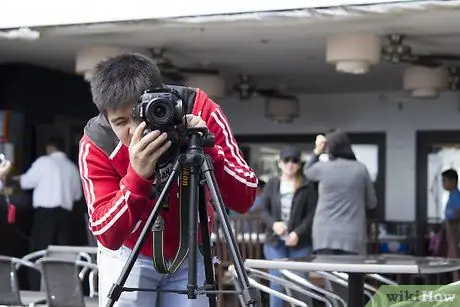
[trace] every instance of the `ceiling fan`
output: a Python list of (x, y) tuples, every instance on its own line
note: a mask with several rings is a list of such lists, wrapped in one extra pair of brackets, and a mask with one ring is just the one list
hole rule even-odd
[[(172, 60), (165, 56), (165, 49), (161, 48), (155, 48), (150, 50), (152, 59), (155, 61), (162, 75), (163, 76), (175, 82), (183, 82), (185, 79), (187, 74), (201, 74), (216, 75), (220, 73), (220, 70), (215, 68), (201, 67), (184, 67), (176, 65)], [(251, 77), (246, 74), (240, 74), (238, 83), (231, 87), (229, 95), (237, 93), (241, 101), (250, 99), (255, 95), (262, 96), (268, 98), (274, 98), (295, 99), (295, 97), (291, 95), (285, 94), (277, 88), (259, 88), (252, 83)]]
[(219, 70), (217, 69), (205, 67), (181, 67), (173, 63), (173, 61), (168, 58), (164, 55), (166, 49), (160, 48), (155, 48), (150, 50), (152, 59), (155, 61), (162, 75), (172, 81), (178, 82), (182, 81), (186, 78), (186, 74), (219, 74)]
[(406, 63), (414, 65), (429, 67), (433, 68), (441, 66), (450, 61), (460, 61), (460, 55), (442, 54), (438, 54), (422, 55), (413, 53), (411, 46), (404, 43), (405, 38), (406, 36), (399, 34), (392, 34), (388, 36), (388, 44), (382, 47), (381, 54), (383, 59), (388, 62), (395, 64), (402, 63)]
[(280, 89), (274, 88), (260, 88), (253, 84), (252, 79), (249, 75), (245, 74), (241, 74), (238, 76), (239, 80), (232, 88), (232, 91), (238, 94), (240, 100), (247, 100), (251, 99), (255, 95), (261, 96), (267, 98), (277, 98), (290, 99), (294, 100), (295, 96), (283, 93)]

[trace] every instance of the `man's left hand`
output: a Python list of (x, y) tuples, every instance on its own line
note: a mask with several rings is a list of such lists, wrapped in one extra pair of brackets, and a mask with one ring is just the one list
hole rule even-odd
[(290, 232), (285, 241), (285, 245), (288, 246), (295, 246), (297, 245), (299, 240), (298, 236), (296, 232)]
[(194, 115), (190, 114), (187, 114), (185, 117), (186, 123), (188, 128), (194, 128), (207, 127), (206, 122), (199, 116)]

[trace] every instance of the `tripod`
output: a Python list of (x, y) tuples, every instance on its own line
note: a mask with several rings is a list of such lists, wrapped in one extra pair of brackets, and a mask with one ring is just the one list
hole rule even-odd
[[(112, 307), (123, 291), (170, 292), (187, 295), (189, 299), (196, 299), (198, 295), (208, 295), (210, 307), (216, 307), (216, 293), (228, 293), (229, 291), (219, 291), (216, 286), (211, 251), (211, 241), (207, 224), (208, 216), (204, 199), (203, 184), (206, 183), (211, 196), (213, 208), (221, 223), (222, 232), (229, 247), (230, 255), (235, 268), (239, 283), (237, 288), (242, 290), (229, 292), (241, 294), (246, 306), (255, 307), (260, 303), (260, 292), (250, 285), (248, 276), (225, 210), (222, 198), (217, 185), (211, 160), (204, 152), (204, 146), (214, 146), (214, 136), (208, 132), (207, 128), (187, 128), (181, 137), (188, 139), (188, 145), (186, 151), (179, 155), (148, 219), (118, 279), (109, 292), (106, 307)], [(180, 172), (180, 209), (188, 208), (188, 216), (184, 219), (188, 221), (188, 228), (181, 232), (186, 237), (182, 243), (176, 258), (182, 253), (183, 259), (188, 255), (188, 284), (186, 289), (146, 289), (126, 288), (124, 285), (132, 269), (142, 247), (150, 231), (156, 232), (164, 229), (163, 221), (160, 214), (161, 206), (169, 195), (169, 191), (176, 179)], [(198, 214), (201, 228), (205, 274), (205, 285), (201, 287), (197, 285), (197, 258), (198, 246), (197, 242)], [(170, 266), (180, 266), (181, 261), (177, 262)], [(200, 175), (205, 178), (200, 184)], [(183, 245), (187, 245), (188, 249), (183, 250)]]

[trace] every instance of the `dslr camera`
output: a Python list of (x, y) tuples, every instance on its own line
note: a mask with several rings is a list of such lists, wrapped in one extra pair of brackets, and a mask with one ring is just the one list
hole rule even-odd
[(146, 128), (143, 132), (143, 136), (154, 130), (158, 130), (161, 132), (165, 132), (169, 135), (167, 139), (171, 141), (171, 146), (167, 152), (162, 156), (158, 162), (158, 167), (161, 168), (169, 163), (178, 153), (181, 132), (185, 131), (186, 127), (183, 121), (183, 117), (187, 114), (183, 100), (178, 91), (172, 88), (166, 87), (152, 90), (148, 89), (141, 95), (139, 103), (134, 106), (132, 112), (133, 117), (140, 122), (143, 121), (146, 123)]

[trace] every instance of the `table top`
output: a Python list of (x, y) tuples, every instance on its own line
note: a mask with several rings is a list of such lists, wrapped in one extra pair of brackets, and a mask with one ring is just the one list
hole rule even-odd
[(394, 255), (320, 255), (303, 258), (295, 259), (280, 259), (276, 260), (254, 259), (248, 259), (244, 262), (246, 267), (258, 269), (281, 269), (305, 271), (336, 271), (349, 273), (353, 273), (408, 274), (435, 274), (460, 270), (460, 260), (431, 257), (424, 258), (418, 257)]

